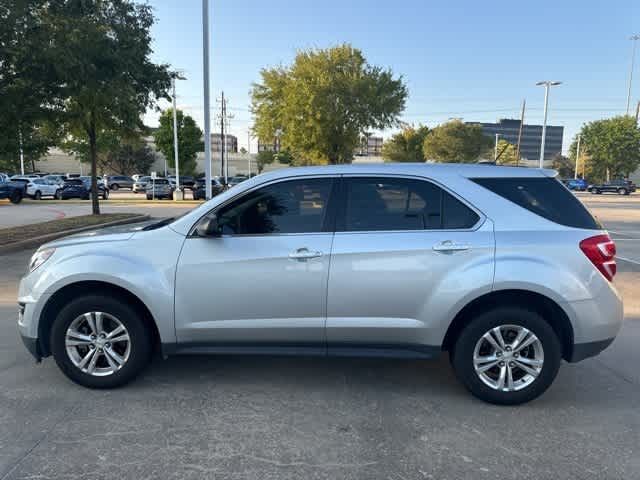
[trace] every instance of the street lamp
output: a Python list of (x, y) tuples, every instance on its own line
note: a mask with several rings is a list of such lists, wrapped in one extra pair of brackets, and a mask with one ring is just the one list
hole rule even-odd
[(539, 162), (539, 168), (544, 168), (543, 164), (544, 160), (545, 145), (546, 137), (546, 126), (547, 120), (548, 102), (549, 90), (551, 86), (556, 86), (561, 84), (563, 82), (557, 81), (541, 81), (536, 83), (537, 86), (545, 86), (544, 115), (542, 131), (541, 148)]
[(636, 46), (637, 40), (640, 40), (640, 35), (634, 35), (629, 38), (632, 42), (632, 51), (631, 64), (629, 76), (628, 94), (627, 101), (626, 114), (629, 115), (630, 106), (631, 100), (631, 96), (632, 84), (635, 56)]
[(203, 82), (204, 104), (204, 136), (205, 158), (205, 195), (207, 200), (212, 199), (211, 168), (211, 145), (210, 122), (210, 108), (209, 61), (209, 0), (202, 0), (203, 24)]

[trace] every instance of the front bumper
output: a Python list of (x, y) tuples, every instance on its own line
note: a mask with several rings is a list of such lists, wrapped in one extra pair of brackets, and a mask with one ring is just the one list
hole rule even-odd
[(32, 355), (35, 358), (36, 362), (40, 362), (42, 359), (42, 354), (40, 348), (39, 339), (35, 338), (28, 337), (21, 334), (21, 338), (26, 348)]

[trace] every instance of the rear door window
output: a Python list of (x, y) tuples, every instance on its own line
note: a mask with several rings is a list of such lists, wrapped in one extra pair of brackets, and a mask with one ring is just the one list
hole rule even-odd
[(459, 229), (470, 229), (479, 221), (479, 215), (463, 203), (433, 183), (423, 180), (399, 178), (369, 177), (371, 178), (346, 178), (346, 182), (344, 215), (338, 228), (345, 231), (389, 231)]
[(558, 224), (576, 228), (597, 230), (602, 228), (579, 200), (555, 178), (518, 178), (502, 177), (500, 178), (477, 178), (471, 180), (492, 192), (546, 219)]

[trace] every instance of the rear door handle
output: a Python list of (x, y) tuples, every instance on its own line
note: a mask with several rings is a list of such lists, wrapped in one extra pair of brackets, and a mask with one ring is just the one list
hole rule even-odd
[(305, 247), (304, 248), (300, 248), (289, 254), (289, 258), (295, 260), (304, 261), (310, 259), (321, 257), (323, 253), (319, 251), (311, 251)]
[(458, 243), (448, 240), (439, 243), (433, 246), (433, 250), (437, 252), (441, 252), (445, 253), (448, 252), (463, 251), (471, 249), (471, 245)]

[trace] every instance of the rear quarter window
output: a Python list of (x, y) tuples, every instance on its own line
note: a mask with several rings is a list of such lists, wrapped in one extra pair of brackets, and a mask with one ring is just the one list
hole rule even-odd
[(479, 185), (527, 210), (555, 223), (566, 226), (584, 229), (598, 230), (602, 228), (580, 201), (566, 188), (557, 180), (553, 178), (506, 178), (476, 178), (472, 180)]

